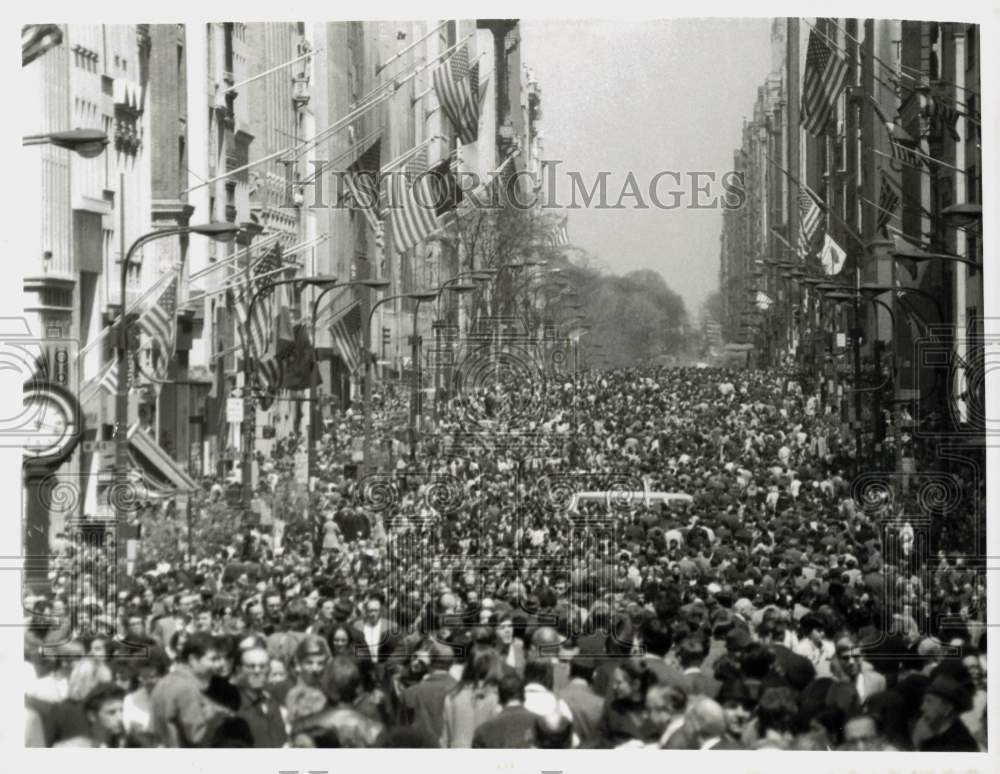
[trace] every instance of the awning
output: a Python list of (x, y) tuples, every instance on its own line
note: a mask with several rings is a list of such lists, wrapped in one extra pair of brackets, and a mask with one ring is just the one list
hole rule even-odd
[(155, 441), (151, 436), (136, 423), (127, 433), (130, 444), (130, 455), (136, 468), (148, 474), (150, 494), (155, 496), (154, 491), (163, 496), (170, 494), (187, 494), (195, 491), (200, 487)]

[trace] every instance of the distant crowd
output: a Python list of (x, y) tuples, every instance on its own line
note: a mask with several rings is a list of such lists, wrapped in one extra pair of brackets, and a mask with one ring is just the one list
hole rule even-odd
[[(905, 494), (891, 475), (877, 498), (857, 491), (855, 471), (870, 475), (838, 421), (787, 372), (682, 367), (593, 372), (489, 386), (445, 404), (411, 456), (397, 425), (407, 396), (379, 395), (374, 416), (381, 470), (356, 473), (362, 425), (357, 410), (339, 414), (328, 424), (317, 453), (319, 480), (305, 516), (283, 522), (283, 530), (235, 525), (225, 545), (192, 540), (190, 561), (150, 563), (114, 589), (114, 601), (99, 599), (100, 580), (80, 568), (56, 570), (50, 588), (25, 600), (31, 616), (24, 641), (28, 746), (585, 748), (981, 751), (986, 747), (985, 579), (962, 559), (985, 526), (985, 485), (965, 480), (944, 514), (918, 492), (930, 457), (922, 458)], [(261, 468), (261, 481), (274, 480), (304, 440), (284, 438)], [(610, 493), (570, 509), (573, 492)], [(623, 492), (688, 494), (665, 503)], [(205, 488), (206, 502), (223, 497), (218, 482)], [(82, 618), (100, 623), (97, 631), (82, 631)], [(69, 615), (82, 604), (89, 616)]]

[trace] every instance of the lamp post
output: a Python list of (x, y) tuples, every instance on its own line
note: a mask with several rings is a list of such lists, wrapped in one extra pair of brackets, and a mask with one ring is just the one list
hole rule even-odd
[[(252, 500), (252, 464), (255, 428), (255, 405), (252, 393), (255, 361), (250, 350), (244, 352), (244, 427), (242, 457), (243, 461), (241, 473), (242, 502), (245, 512), (249, 512)], [(243, 339), (248, 349), (251, 345), (251, 327), (253, 318), (252, 313), (257, 300), (263, 293), (271, 291), (278, 286), (292, 284), (327, 285), (337, 280), (333, 276), (317, 275), (272, 281), (268, 281), (251, 294), (246, 311), (245, 330)]]
[[(331, 277), (316, 295), (312, 305), (311, 328), (311, 337), (312, 347), (316, 348), (317, 325), (320, 301), (332, 289), (345, 289), (349, 287), (364, 287), (372, 291), (379, 291), (387, 289), (390, 284), (389, 280), (381, 279), (369, 279), (357, 280), (342, 284), (338, 284), (336, 278)], [(308, 442), (308, 474), (311, 481), (315, 473), (317, 433), (320, 414), (317, 405), (317, 386), (315, 380), (311, 379), (309, 393), (310, 416)], [(364, 340), (364, 362), (370, 360), (370, 326)]]
[[(436, 300), (434, 330), (435, 336), (434, 365), (434, 399), (432, 407), (434, 423), (438, 421), (439, 403), (439, 393), (441, 388), (440, 339), (440, 332), (442, 324), (440, 307), (443, 293)], [(488, 273), (473, 271), (469, 271), (458, 274), (441, 285), (441, 290), (448, 290), (456, 294), (465, 294), (477, 290), (477, 282), (484, 283), (492, 280), (493, 275)], [(449, 354), (453, 353), (452, 341), (449, 335)], [(462, 280), (472, 279), (474, 282), (462, 281)], [(451, 367), (451, 356), (447, 366)]]
[(66, 131), (24, 136), (22, 140), (22, 146), (49, 144), (72, 151), (84, 158), (94, 158), (102, 154), (109, 142), (109, 138), (105, 132), (95, 129), (75, 129)]
[(121, 311), (116, 330), (117, 374), (115, 414), (115, 477), (124, 481), (128, 472), (128, 365), (129, 349), (127, 315), (127, 275), (135, 252), (149, 242), (168, 237), (193, 233), (209, 237), (218, 241), (232, 241), (240, 230), (237, 224), (214, 222), (202, 225), (175, 227), (149, 232), (139, 237), (130, 245), (121, 262), (119, 290)]
[[(371, 403), (372, 369), (371, 358), (366, 356), (365, 361), (364, 396), (364, 431), (363, 470), (365, 474), (369, 468), (372, 436), (372, 408)], [(415, 377), (418, 364), (416, 333), (419, 306), (422, 301), (436, 299), (440, 290), (417, 293), (407, 293), (390, 295), (381, 299), (371, 307), (366, 325), (369, 330), (375, 311), (383, 304), (403, 298), (409, 298), (416, 301), (414, 312), (414, 338), (412, 344), (413, 369)], [(417, 388), (416, 378), (414, 378), (411, 393), (410, 420), (410, 436), (411, 444), (415, 436), (415, 403), (414, 398)], [(411, 460), (413, 455), (411, 449)]]

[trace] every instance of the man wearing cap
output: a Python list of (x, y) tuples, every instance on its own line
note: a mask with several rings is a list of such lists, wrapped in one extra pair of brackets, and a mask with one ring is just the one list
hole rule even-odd
[(921, 706), (921, 714), (914, 732), (914, 745), (919, 751), (942, 752), (979, 752), (979, 746), (960, 718), (960, 714), (968, 709), (970, 702), (969, 693), (956, 679), (946, 674), (938, 674), (927, 687)]

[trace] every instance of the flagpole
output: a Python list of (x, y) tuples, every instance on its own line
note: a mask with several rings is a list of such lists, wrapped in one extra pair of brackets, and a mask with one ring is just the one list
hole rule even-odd
[(317, 48), (293, 59), (278, 65), (268, 70), (264, 71), (231, 86), (226, 89), (224, 93), (236, 91), (245, 85), (250, 83), (258, 79), (271, 74), (302, 60), (322, 52), (323, 48)]
[(391, 57), (384, 63), (376, 68), (375, 73), (377, 77), (381, 72), (392, 63), (407, 53), (436, 32), (449, 23), (449, 21), (445, 20), (421, 37)]
[[(811, 194), (811, 197), (821, 209), (835, 221), (840, 224), (851, 237), (863, 248), (867, 249), (867, 245), (859, 234), (845, 222), (824, 203)], [(803, 184), (771, 158), (768, 154), (764, 154), (767, 161), (774, 165), (785, 175), (797, 185), (801, 187)], [(809, 190), (807, 186), (805, 188)]]
[[(907, 151), (926, 160), (947, 168), (957, 173), (963, 174), (967, 174), (966, 170), (962, 170), (957, 167), (930, 156), (917, 149), (904, 146)], [(899, 161), (915, 169), (919, 170), (923, 173), (922, 165), (916, 166), (908, 163), (894, 156), (892, 156), (876, 149), (871, 149), (871, 152), (888, 159), (895, 161)], [(929, 170), (928, 172), (924, 174), (929, 174)]]

